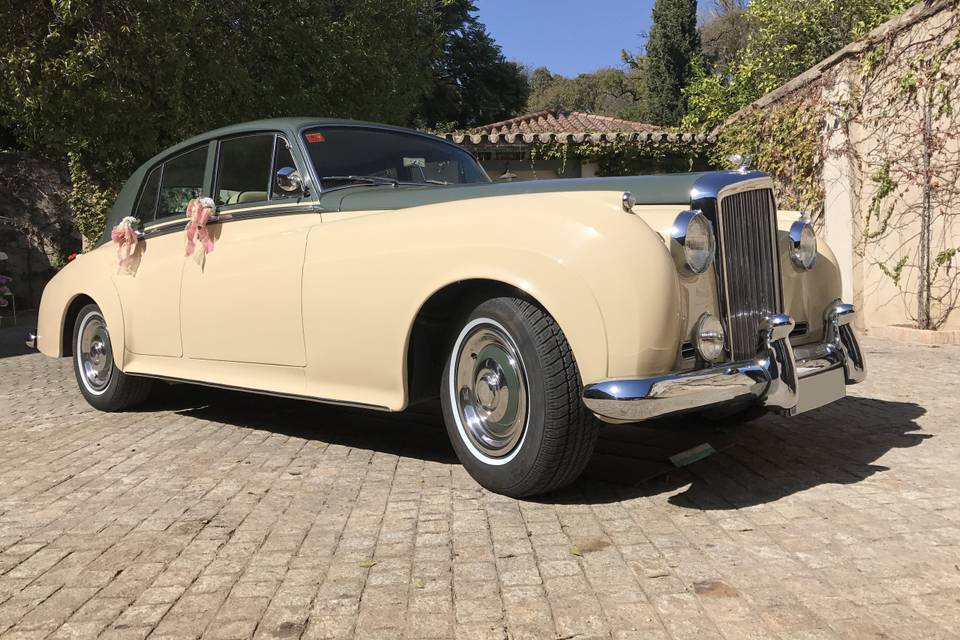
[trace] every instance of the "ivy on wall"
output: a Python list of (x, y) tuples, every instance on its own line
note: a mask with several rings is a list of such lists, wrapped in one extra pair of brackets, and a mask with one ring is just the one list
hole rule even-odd
[(727, 125), (719, 132), (717, 144), (710, 150), (711, 161), (716, 166), (726, 166), (728, 157), (737, 153), (752, 157), (751, 167), (769, 173), (777, 183), (779, 208), (805, 211), (815, 221), (820, 219), (824, 209), (824, 191), (822, 179), (823, 156), (820, 149), (820, 138), (824, 117), (822, 107), (809, 97), (796, 97), (787, 101), (754, 111)]
[(708, 168), (709, 159), (707, 154), (710, 144), (706, 142), (664, 142), (640, 143), (624, 139), (611, 141), (594, 141), (579, 143), (552, 142), (534, 144), (531, 148), (529, 161), (532, 169), (538, 160), (560, 160), (559, 174), (564, 174), (571, 161), (597, 163), (597, 176), (617, 176), (702, 170)]
[[(890, 32), (860, 53), (858, 58), (837, 67), (805, 87), (777, 101), (742, 113), (719, 129), (717, 144), (708, 152), (713, 163), (719, 167), (730, 154), (752, 155), (752, 167), (768, 172), (776, 181), (780, 208), (805, 210), (817, 221), (824, 213), (824, 158), (841, 157), (850, 163), (856, 249), (869, 282), (878, 282), (870, 273), (881, 274), (900, 294), (905, 315), (920, 329), (940, 329), (960, 304), (960, 272), (955, 232), (960, 194), (960, 112), (955, 106), (960, 100), (960, 2), (954, 1), (939, 14), (935, 13), (900, 32)], [(825, 144), (835, 130), (843, 142)], [(843, 78), (845, 90), (834, 94)]]
[(954, 262), (960, 247), (954, 246), (957, 236), (950, 233), (958, 218), (956, 203), (960, 197), (960, 151), (955, 144), (960, 135), (960, 116), (954, 106), (960, 98), (960, 15), (955, 7), (930, 25), (879, 43), (861, 57), (856, 73), (855, 89), (846, 107), (845, 126), (858, 137), (845, 151), (854, 159), (863, 175), (857, 252), (869, 267), (877, 268), (900, 293), (905, 312), (919, 329), (941, 328), (960, 304), (960, 270)]

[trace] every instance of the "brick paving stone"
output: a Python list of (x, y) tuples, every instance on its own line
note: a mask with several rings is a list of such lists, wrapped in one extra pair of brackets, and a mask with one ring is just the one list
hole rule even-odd
[[(789, 419), (770, 414), (745, 424), (689, 418), (605, 428), (584, 479), (560, 493), (524, 502), (484, 492), (456, 463), (436, 409), (428, 406), (392, 416), (190, 387), (163, 385), (142, 411), (107, 415), (90, 410), (77, 391), (70, 362), (3, 350), (15, 341), (3, 330), (0, 339), (0, 638), (188, 638), (237, 639), (455, 638), (484, 640), (578, 638), (706, 639), (958, 638), (960, 631), (960, 432), (956, 425), (960, 348), (912, 346), (866, 338), (870, 378), (835, 405)], [(674, 469), (666, 458), (705, 441), (718, 452), (684, 469)]]

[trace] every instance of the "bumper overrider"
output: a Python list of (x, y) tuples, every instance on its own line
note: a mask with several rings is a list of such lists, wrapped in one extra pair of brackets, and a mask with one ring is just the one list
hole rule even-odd
[(642, 379), (611, 379), (588, 385), (583, 392), (584, 404), (598, 416), (617, 421), (638, 421), (745, 400), (753, 400), (764, 406), (792, 416), (844, 397), (846, 385), (862, 381), (867, 373), (862, 351), (850, 324), (855, 315), (854, 306), (837, 300), (829, 305), (824, 314), (825, 334), (823, 343), (793, 347), (788, 339), (795, 323), (788, 315), (780, 314), (768, 317), (761, 327), (759, 344), (763, 345), (757, 357), (749, 361), (722, 364), (715, 367)]

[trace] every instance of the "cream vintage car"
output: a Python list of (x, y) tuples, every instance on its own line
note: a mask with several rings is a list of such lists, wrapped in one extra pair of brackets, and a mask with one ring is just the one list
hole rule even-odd
[(114, 204), (101, 242), (66, 266), (43, 291), (36, 343), (47, 356), (72, 356), (80, 390), (92, 406), (105, 411), (125, 410), (144, 400), (154, 380), (179, 381), (390, 411), (439, 396), (450, 440), (461, 462), (481, 485), (514, 497), (548, 492), (576, 479), (590, 458), (601, 422), (630, 422), (694, 411), (736, 411), (756, 406), (792, 415), (838, 399), (866, 374), (863, 357), (850, 323), (855, 309), (839, 300), (841, 285), (835, 258), (798, 214), (777, 211), (770, 177), (744, 169), (712, 173), (503, 183), (493, 184), (471, 153), (441, 138), (390, 126), (321, 119), (275, 119), (230, 126), (187, 140), (154, 157), (131, 176)]

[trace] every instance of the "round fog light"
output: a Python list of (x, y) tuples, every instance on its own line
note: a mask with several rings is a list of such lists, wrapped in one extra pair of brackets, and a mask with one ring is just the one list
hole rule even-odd
[(709, 362), (715, 362), (723, 358), (725, 343), (725, 333), (723, 325), (720, 320), (708, 313), (704, 313), (697, 322), (695, 329), (695, 345), (700, 357)]

